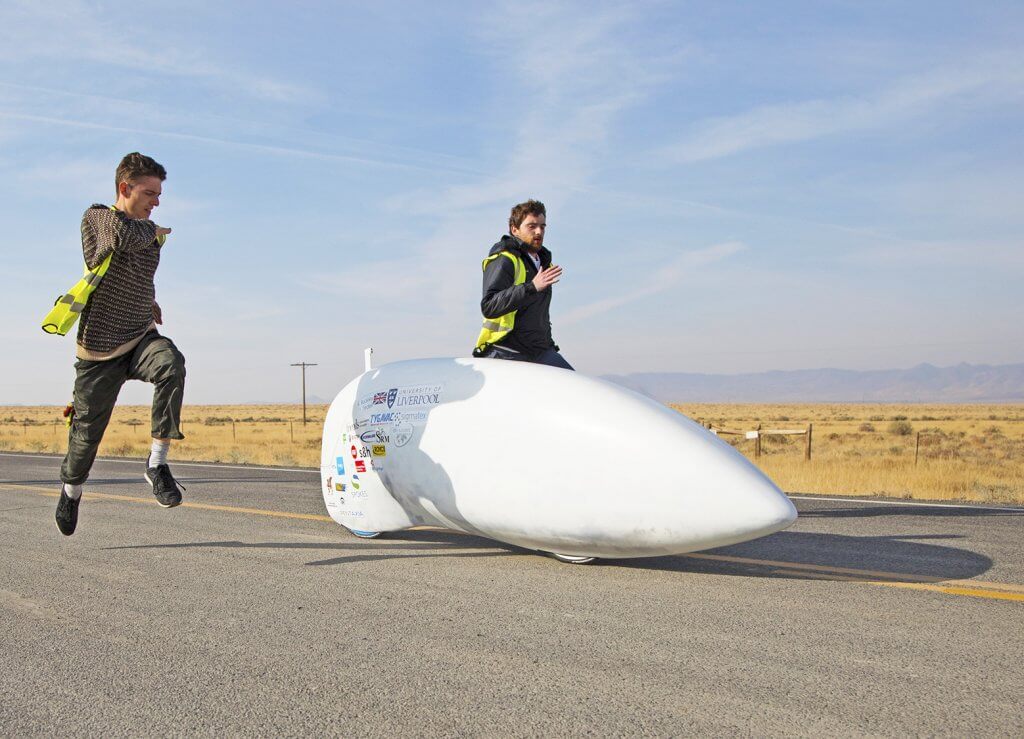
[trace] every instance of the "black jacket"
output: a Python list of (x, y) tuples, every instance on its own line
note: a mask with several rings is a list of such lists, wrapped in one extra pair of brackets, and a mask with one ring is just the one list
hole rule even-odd
[[(483, 275), (483, 296), (481, 302), (481, 310), (484, 318), (495, 319), (512, 311), (517, 311), (513, 330), (497, 344), (531, 356), (536, 356), (548, 349), (559, 350), (552, 337), (549, 311), (553, 286), (539, 293), (531, 282), (538, 272), (521, 241), (510, 235), (506, 235), (490, 249), (490, 256), (506, 250), (521, 257), (526, 269), (526, 283), (521, 285), (515, 285), (515, 268), (511, 261), (503, 256), (488, 263)], [(548, 249), (541, 247), (538, 253), (543, 269), (551, 265), (552, 255)]]

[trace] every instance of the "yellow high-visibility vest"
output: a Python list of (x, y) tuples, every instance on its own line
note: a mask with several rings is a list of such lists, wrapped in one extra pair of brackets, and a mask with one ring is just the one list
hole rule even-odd
[[(512, 311), (494, 319), (485, 318), (476, 344), (477, 350), (481, 350), (505, 337), (514, 327), (516, 311)], [(526, 268), (522, 259), (513, 253), (507, 251), (492, 255), (483, 260), (482, 267), (485, 271), (491, 261), (503, 256), (511, 260), (515, 268), (515, 276), (514, 285), (524, 284), (526, 280)]]
[[(61, 297), (57, 299), (53, 307), (42, 320), (42, 328), (45, 332), (65, 336), (75, 324), (80, 316), (89, 298), (99, 284), (109, 267), (113, 256), (113, 250), (101, 264), (90, 270), (86, 264), (84, 276)], [(158, 242), (162, 247), (167, 236), (161, 235), (156, 237)], [(110, 210), (117, 210), (113, 206)]]

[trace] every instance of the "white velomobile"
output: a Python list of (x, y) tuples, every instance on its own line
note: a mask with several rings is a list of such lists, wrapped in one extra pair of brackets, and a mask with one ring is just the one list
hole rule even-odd
[(444, 527), (551, 554), (564, 561), (585, 562), (597, 557), (627, 558), (686, 553), (751, 540), (784, 529), (797, 519), (792, 502), (744, 456), (687, 417), (628, 389), (572, 371), (521, 362), (494, 359), (446, 358), (402, 361), (367, 370), (341, 390), (328, 410), (323, 433), (321, 472), (324, 499), (330, 516), (357, 536), (368, 537), (417, 526)]

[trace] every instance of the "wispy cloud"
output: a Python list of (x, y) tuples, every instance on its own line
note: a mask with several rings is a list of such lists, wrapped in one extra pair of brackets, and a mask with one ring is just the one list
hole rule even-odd
[(1005, 277), (1024, 269), (1024, 241), (1010, 242), (980, 239), (969, 241), (907, 241), (897, 244), (867, 246), (850, 252), (839, 259), (841, 263), (881, 268), (912, 268), (916, 269), (969, 267), (974, 269), (983, 268), (1006, 270)]
[[(505, 207), (533, 195), (553, 205), (584, 189), (605, 161), (607, 141), (619, 116), (648, 95), (652, 89), (667, 78), (666, 67), (679, 63), (678, 49), (663, 52), (656, 47), (640, 48), (622, 39), (623, 33), (641, 17), (638, 9), (628, 6), (593, 3), (583, 15), (573, 4), (553, 2), (505, 2), (476, 19), (481, 53), (488, 57), (508, 84), (495, 101), (495, 114), (512, 123), (503, 137), (505, 153), (503, 165), (490, 177), (432, 192), (418, 191), (394, 199), (393, 206), (423, 212), (454, 211), (497, 206)], [(522, 27), (528, 32), (510, 34), (509, 29)]]
[[(589, 188), (596, 172), (606, 164), (608, 142), (619, 116), (646, 96), (665, 77), (664, 66), (679, 63), (675, 50), (661, 58), (657, 49), (635, 47), (622, 39), (623, 31), (640, 16), (634, 7), (595, 4), (582, 14), (570, 4), (506, 2), (476, 19), (481, 51), (508, 83), (494, 99), (495, 113), (511, 123), (495, 145), (506, 152), (496, 171), (463, 184), (437, 189), (418, 188), (391, 198), (388, 205), (395, 212), (428, 216), (432, 226), (418, 236), (418, 247), (406, 259), (360, 266), (362, 273), (400, 275), (401, 286), (393, 291), (403, 305), (419, 305), (422, 312), (449, 326), (467, 323), (467, 311), (475, 311), (479, 301), (480, 261), (488, 245), (505, 231), (504, 219), (511, 205), (532, 196), (544, 200), (553, 219), (564, 202)], [(305, 286), (351, 297), (371, 295), (365, 280), (349, 275), (307, 277)], [(523, 18), (529, 18), (529, 33), (510, 34), (507, 29), (520, 27)], [(439, 290), (440, 276), (455, 289)], [(467, 253), (467, 244), (479, 244), (477, 251)]]
[(272, 76), (238, 68), (230, 60), (211, 58), (209, 49), (172, 37), (166, 29), (156, 32), (157, 39), (136, 33), (134, 25), (123, 17), (123, 10), (116, 6), (108, 12), (85, 0), (51, 0), (41, 3), (30, 0), (8, 0), (0, 10), (0, 59), (22, 63), (35, 60), (56, 60), (64, 64), (83, 62), (107, 66), (117, 70), (119, 75), (127, 73), (148, 77), (156, 74), (190, 78), (221, 89), (276, 103), (314, 103), (322, 100), (322, 94), (302, 81), (278, 79)]
[[(14, 120), (76, 128), (135, 134), (167, 138), (241, 149), (259, 153), (347, 164), (356, 164), (376, 168), (436, 172), (441, 168), (436, 165), (399, 160), (378, 159), (373, 157), (341, 154), (269, 144), (263, 144), (168, 130), (122, 126), (86, 120), (80, 120), (0, 110), (0, 118)], [(463, 170), (453, 170), (453, 174), (464, 174)]]
[(649, 282), (606, 298), (577, 307), (559, 318), (559, 326), (566, 326), (574, 324), (667, 290), (694, 276), (700, 267), (722, 260), (746, 249), (745, 245), (739, 242), (724, 242), (703, 249), (685, 252), (666, 266), (653, 273)]
[(884, 89), (861, 95), (849, 95), (757, 107), (737, 115), (713, 118), (697, 123), (687, 137), (659, 152), (659, 159), (677, 162), (692, 162), (718, 158), (761, 147), (809, 140), (850, 131), (884, 127), (927, 113), (959, 97), (986, 96), (1000, 104), (1024, 96), (1024, 71), (1019, 58), (1009, 59), (1004, 56), (991, 56), (951, 69), (902, 79)]

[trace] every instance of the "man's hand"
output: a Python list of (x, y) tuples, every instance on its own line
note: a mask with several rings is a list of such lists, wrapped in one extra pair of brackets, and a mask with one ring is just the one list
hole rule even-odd
[(539, 293), (559, 281), (562, 273), (562, 268), (556, 265), (552, 265), (547, 268), (540, 270), (532, 281), (533, 285)]
[[(157, 325), (162, 325), (162, 311), (159, 305), (154, 300), (152, 307), (153, 319)], [(168, 231), (171, 229), (166, 229), (164, 230)]]
[(159, 227), (159, 225), (156, 229), (156, 236), (164, 236), (168, 235), (172, 232), (172, 228)]

